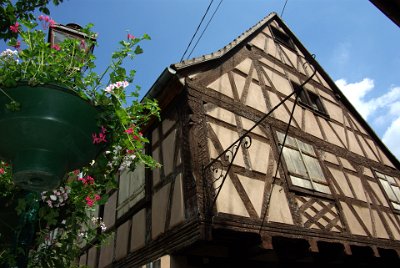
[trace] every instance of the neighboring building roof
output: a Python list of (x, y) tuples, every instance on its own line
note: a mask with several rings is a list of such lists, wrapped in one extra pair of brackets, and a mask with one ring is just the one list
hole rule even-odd
[(370, 0), (371, 4), (372, 3), (379, 9), (398, 26), (400, 27), (400, 0)]

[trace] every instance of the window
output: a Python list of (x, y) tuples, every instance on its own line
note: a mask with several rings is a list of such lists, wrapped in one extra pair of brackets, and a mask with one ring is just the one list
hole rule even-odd
[(386, 175), (376, 171), (375, 172), (382, 186), (394, 209), (400, 211), (400, 192), (399, 181), (393, 177), (391, 176)]
[(271, 25), (271, 30), (275, 40), (280, 43), (293, 50), (295, 49), (295, 47), (292, 40), (291, 39), (287, 34), (272, 26)]
[[(320, 114), (327, 115), (327, 113), (325, 109), (319, 96), (316, 94), (308, 90), (304, 89), (303, 89), (299, 91), (298, 92), (298, 99), (301, 105), (305, 106)], [(296, 84), (293, 84), (293, 85), (296, 91), (300, 86)]]
[[(330, 194), (331, 192), (316, 155), (313, 146), (303, 142), (291, 136), (287, 136), (282, 154), (286, 164), (291, 182), (292, 185), (323, 193)], [(278, 131), (277, 134), (280, 147), (281, 149), (284, 138), (284, 134)]]

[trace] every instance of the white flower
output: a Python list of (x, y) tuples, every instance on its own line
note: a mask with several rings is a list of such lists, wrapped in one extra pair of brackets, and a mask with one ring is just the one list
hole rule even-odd
[(50, 195), (50, 199), (53, 201), (56, 201), (57, 199), (58, 198), (54, 195)]

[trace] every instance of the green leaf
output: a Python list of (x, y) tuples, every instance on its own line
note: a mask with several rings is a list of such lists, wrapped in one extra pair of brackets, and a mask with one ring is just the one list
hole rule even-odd
[(143, 53), (143, 49), (138, 45), (135, 49), (134, 52), (135, 54), (139, 54)]

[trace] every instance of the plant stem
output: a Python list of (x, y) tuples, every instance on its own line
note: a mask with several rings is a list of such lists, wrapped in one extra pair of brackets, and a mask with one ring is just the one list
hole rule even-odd
[(13, 102), (16, 102), (13, 98), (6, 93), (1, 87), (0, 90), (0, 91)]

